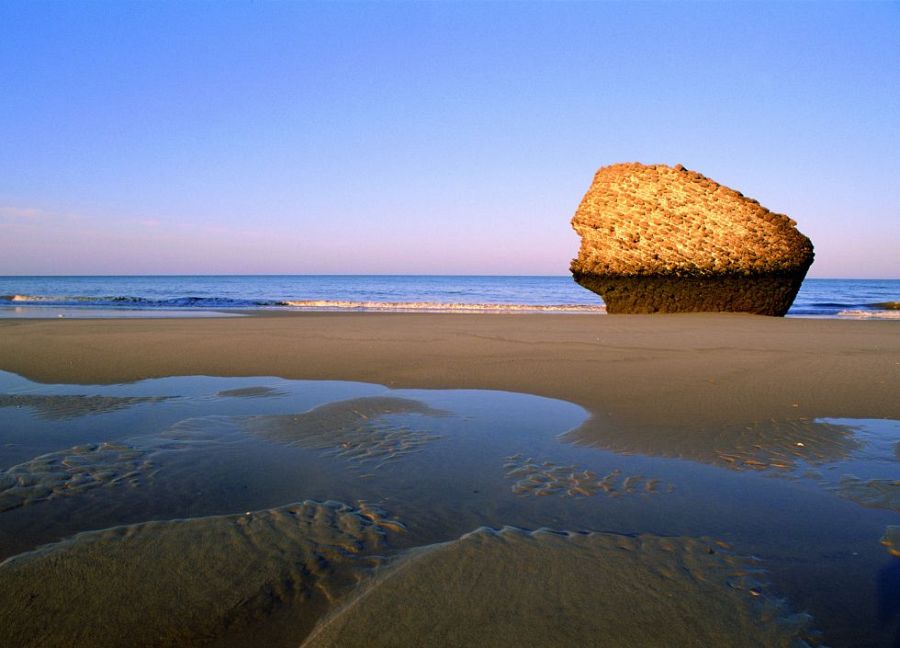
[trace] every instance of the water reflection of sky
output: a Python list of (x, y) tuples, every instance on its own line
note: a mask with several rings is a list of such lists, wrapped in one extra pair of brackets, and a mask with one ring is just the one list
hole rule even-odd
[[(898, 524), (896, 500), (900, 422), (838, 419), (768, 422), (700, 433), (685, 441), (680, 430), (638, 431), (602, 430), (577, 405), (524, 394), (467, 390), (392, 390), (379, 385), (331, 381), (292, 381), (275, 378), (170, 377), (120, 385), (40, 385), (10, 373), (0, 373), (0, 489), (6, 489), (6, 511), (0, 514), (0, 555), (7, 556), (83, 531), (159, 519), (189, 518), (263, 510), (305, 500), (371, 503), (404, 524), (396, 549), (452, 540), (482, 526), (702, 537), (721, 539), (740, 554), (763, 558), (776, 591), (811, 612), (833, 642), (867, 633), (872, 643), (885, 642), (897, 612), (884, 599), (897, 588), (895, 562), (878, 542), (889, 524)], [(823, 568), (834, 580), (821, 580)]]

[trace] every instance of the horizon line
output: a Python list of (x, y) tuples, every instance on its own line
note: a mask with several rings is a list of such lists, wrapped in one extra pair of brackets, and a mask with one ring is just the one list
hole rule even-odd
[[(105, 274), (0, 274), (0, 278), (91, 278), (148, 277), (471, 277), (524, 278), (558, 278), (566, 277), (571, 278), (572, 274), (502, 274), (480, 273), (467, 274), (459, 273), (311, 273), (200, 273), (193, 274), (179, 273), (141, 273)], [(823, 280), (844, 281), (848, 280), (869, 281), (900, 281), (900, 277), (808, 277), (803, 280)]]

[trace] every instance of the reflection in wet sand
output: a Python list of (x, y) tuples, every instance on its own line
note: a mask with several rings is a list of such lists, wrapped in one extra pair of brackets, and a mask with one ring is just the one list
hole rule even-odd
[(887, 527), (884, 535), (881, 539), (881, 544), (886, 547), (887, 551), (893, 556), (900, 557), (900, 526), (896, 525), (892, 525)]
[(152, 435), (145, 438), (144, 443), (167, 449), (180, 449), (215, 444), (221, 444), (233, 440), (241, 435), (243, 431), (238, 422), (239, 417), (214, 415), (199, 417), (193, 417), (179, 421), (159, 434), (157, 439)]
[(393, 423), (388, 417), (395, 415), (418, 415), (430, 417), (448, 416), (447, 412), (434, 409), (416, 400), (386, 397), (368, 397), (330, 403), (296, 415), (262, 416), (245, 418), (244, 424), (253, 433), (270, 441), (312, 449), (328, 449), (338, 456), (357, 463), (377, 461), (379, 466), (420, 449), (439, 436), (428, 432)]
[(863, 506), (871, 508), (880, 508), (900, 512), (900, 481), (885, 479), (864, 479), (851, 475), (844, 475), (835, 489), (838, 494)]
[(378, 509), (362, 506), (356, 509), (338, 502), (306, 502), (245, 514), (146, 523), (79, 534), (70, 539), (11, 558), (0, 565), (0, 645), (19, 646), (124, 645), (194, 645), (240, 632), (288, 607), (291, 613), (287, 641), (297, 644), (329, 605), (361, 580), (381, 559), (376, 555), (403, 526)]
[(134, 437), (118, 442), (87, 443), (45, 454), (0, 472), (0, 512), (62, 497), (74, 496), (95, 488), (122, 485), (137, 487), (145, 485), (158, 471), (153, 459), (159, 451), (196, 449), (213, 450), (231, 441), (243, 433), (233, 417), (212, 416), (186, 419), (157, 434)]
[[(117, 403), (159, 400), (141, 394), (179, 394), (159, 406), (84, 421), (52, 420), (0, 409), (0, 451), (9, 451), (0, 479), (0, 555), (20, 554), (0, 565), (0, 645), (195, 644), (297, 646), (325, 616), (310, 645), (437, 645), (596, 644), (595, 638), (648, 646), (661, 636), (667, 645), (783, 645), (804, 635), (805, 616), (788, 616), (768, 594), (776, 591), (797, 601), (838, 644), (888, 645), (896, 633), (877, 624), (871, 577), (884, 561), (898, 565), (876, 542), (894, 513), (876, 507), (897, 510), (895, 476), (899, 430), (895, 421), (793, 420), (711, 430), (602, 430), (597, 420), (559, 437), (585, 419), (583, 408), (517, 393), (393, 391), (374, 385), (303, 383), (261, 377), (227, 379), (196, 377), (108, 387), (108, 396), (63, 397), (86, 409)], [(772, 571), (773, 587), (766, 587), (754, 565), (711, 542), (686, 539), (708, 535), (728, 539), (744, 555), (758, 555)], [(310, 502), (282, 507), (304, 499), (378, 502), (402, 517), (409, 530), (374, 507)], [(897, 570), (879, 571), (879, 598), (896, 601)], [(484, 528), (459, 538), (479, 526), (578, 529), (581, 534)], [(882, 543), (897, 556), (897, 532), (890, 526)], [(14, 387), (37, 395), (42, 386), (10, 380)], [(66, 411), (51, 394), (47, 411)], [(372, 470), (399, 457), (398, 469)]]
[(215, 396), (222, 397), (253, 398), (280, 396), (285, 396), (284, 392), (280, 392), (274, 388), (262, 386), (257, 386), (253, 387), (248, 387), (219, 391)]
[(75, 495), (97, 487), (124, 484), (134, 487), (141, 485), (156, 472), (152, 459), (156, 452), (167, 450), (202, 450), (208, 454), (229, 444), (247, 439), (247, 430), (268, 440), (313, 449), (329, 449), (337, 456), (356, 462), (379, 461), (375, 468), (416, 451), (438, 436), (427, 432), (398, 425), (384, 419), (390, 415), (410, 415), (444, 416), (446, 414), (414, 400), (394, 398), (361, 398), (329, 404), (298, 415), (259, 416), (251, 417), (217, 416), (195, 417), (180, 421), (160, 433), (127, 439), (122, 443), (102, 443), (84, 444), (39, 456), (0, 472), (0, 512), (60, 497)]
[(540, 530), (532, 533), (508, 527), (498, 531), (482, 528), (455, 541), (414, 550), (384, 570), (342, 609), (313, 632), (304, 647), (369, 646), (376, 640), (382, 646), (588, 646), (789, 646), (816, 638), (805, 630), (810, 617), (800, 614), (788, 616), (778, 602), (765, 594), (759, 573), (750, 560), (734, 556), (718, 545), (690, 538), (666, 538), (649, 535), (630, 537), (603, 533), (577, 534)]
[(0, 512), (60, 497), (72, 495), (99, 487), (124, 484), (134, 487), (153, 469), (145, 451), (125, 444), (105, 443), (85, 444), (43, 455), (0, 472)]
[(504, 465), (507, 479), (515, 480), (511, 490), (518, 495), (584, 497), (594, 496), (600, 493), (613, 497), (635, 493), (653, 494), (663, 489), (670, 493), (674, 488), (671, 484), (662, 485), (659, 479), (648, 479), (640, 475), (624, 475), (617, 469), (601, 477), (593, 471), (572, 465), (560, 465), (546, 460), (542, 461), (524, 457), (520, 453), (507, 457)]
[(0, 408), (9, 407), (27, 407), (32, 409), (42, 418), (53, 420), (61, 420), (83, 416), (106, 413), (122, 410), (141, 403), (151, 403), (165, 401), (168, 397), (120, 397), (97, 395), (48, 395), (26, 394), (0, 394)]
[(581, 426), (563, 435), (562, 440), (580, 445), (599, 447), (623, 453), (687, 459), (737, 470), (772, 471), (793, 471), (799, 462), (818, 464), (843, 459), (860, 447), (852, 427), (807, 419), (762, 421), (747, 425), (726, 426), (713, 428), (618, 428), (601, 426), (596, 419), (591, 419)]

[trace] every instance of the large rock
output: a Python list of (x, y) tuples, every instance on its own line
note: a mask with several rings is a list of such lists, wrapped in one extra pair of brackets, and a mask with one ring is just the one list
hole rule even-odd
[(576, 282), (603, 297), (609, 313), (638, 313), (708, 311), (737, 311), (780, 316), (787, 312), (814, 257), (812, 242), (795, 228), (796, 223), (784, 215), (770, 212), (758, 202), (682, 166), (650, 165), (627, 163), (600, 168), (571, 222), (582, 240), (578, 256), (570, 266)]

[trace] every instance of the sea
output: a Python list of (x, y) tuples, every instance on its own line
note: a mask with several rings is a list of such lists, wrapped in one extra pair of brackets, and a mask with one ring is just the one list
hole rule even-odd
[[(605, 313), (601, 298), (579, 286), (568, 276), (346, 275), (230, 275), (184, 276), (159, 276), (0, 276), (0, 317), (184, 316), (266, 309), (274, 310), (483, 312), (488, 313), (513, 312)], [(787, 316), (850, 319), (900, 319), (900, 279), (806, 279)]]

